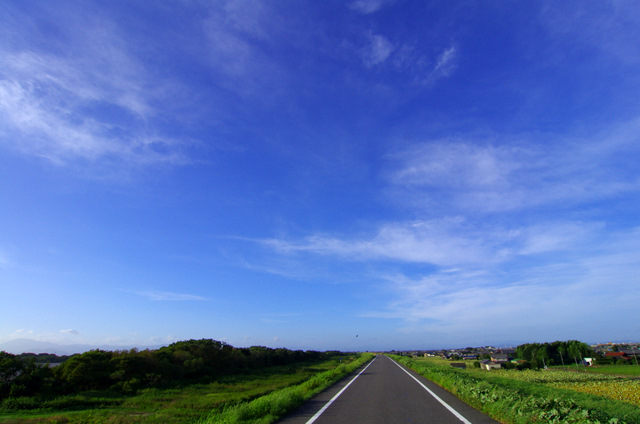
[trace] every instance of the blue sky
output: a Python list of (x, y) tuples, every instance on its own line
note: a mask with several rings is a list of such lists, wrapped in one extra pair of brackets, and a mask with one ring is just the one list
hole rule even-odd
[(299, 349), (394, 349), (503, 344), (578, 338), (587, 342), (638, 339), (640, 294), (640, 10), (634, 1), (507, 2), (376, 0), (332, 1), (9, 1), (0, 12), (0, 343), (19, 338), (67, 344), (147, 346), (194, 338), (211, 338), (239, 346), (261, 345)]

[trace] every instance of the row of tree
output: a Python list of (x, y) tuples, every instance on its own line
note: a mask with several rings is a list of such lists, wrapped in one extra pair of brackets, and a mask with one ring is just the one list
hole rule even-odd
[(565, 365), (573, 363), (578, 364), (584, 357), (593, 357), (595, 354), (592, 348), (588, 345), (582, 342), (575, 340), (567, 341), (556, 341), (552, 343), (530, 343), (521, 345), (516, 348), (516, 356), (527, 361), (535, 368), (540, 368), (551, 365)]
[(236, 348), (223, 342), (207, 339), (178, 342), (156, 350), (136, 350), (114, 351), (94, 350), (73, 356), (57, 367), (39, 366), (33, 357), (22, 358), (5, 352), (0, 352), (0, 398), (24, 396), (66, 394), (89, 390), (103, 390), (110, 389), (130, 393), (144, 387), (153, 387), (185, 381), (210, 381), (217, 377), (268, 366), (293, 364), (297, 362), (329, 358), (340, 354), (340, 352), (294, 351), (282, 348), (274, 349), (261, 346), (255, 346), (248, 348)]

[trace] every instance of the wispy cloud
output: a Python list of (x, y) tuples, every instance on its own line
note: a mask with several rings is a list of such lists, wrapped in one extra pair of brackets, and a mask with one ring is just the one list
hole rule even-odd
[(391, 2), (388, 0), (356, 0), (348, 4), (348, 7), (357, 12), (364, 14), (369, 14), (374, 13), (382, 9), (386, 4)]
[(429, 75), (427, 79), (428, 82), (432, 82), (440, 78), (448, 77), (452, 74), (456, 67), (456, 62), (458, 55), (458, 50), (454, 44), (446, 49), (439, 55), (437, 59), (434, 67)]
[[(426, 332), (451, 332), (473, 338), (473, 333), (479, 332), (485, 337), (499, 337), (498, 332), (491, 334), (491, 322), (500, 322), (499, 331), (511, 333), (519, 328), (530, 337), (571, 337), (558, 328), (552, 330), (557, 322), (564, 322), (574, 333), (576, 327), (586, 329), (579, 337), (588, 337), (588, 327), (595, 325), (607, 314), (615, 314), (615, 310), (630, 308), (640, 299), (640, 289), (633, 282), (640, 267), (640, 249), (633, 240), (638, 236), (638, 228), (628, 232), (607, 236), (603, 234), (599, 242), (603, 244), (588, 255), (572, 258), (563, 256), (554, 261), (509, 272), (468, 269), (446, 270), (415, 279), (402, 275), (387, 276), (382, 291), (391, 299), (384, 310), (367, 312), (363, 315), (403, 319), (408, 323), (407, 330)], [(611, 290), (608, 282), (613, 280), (617, 281), (621, 290)], [(599, 311), (595, 314), (584, 314), (585, 310)]]
[(145, 291), (137, 292), (137, 294), (148, 299), (152, 301), (204, 301), (209, 300), (208, 298), (196, 295), (179, 293), (160, 291), (155, 291)]
[(202, 28), (205, 42), (204, 48), (207, 64), (218, 76), (218, 84), (242, 96), (249, 96), (255, 99), (257, 94), (267, 99), (274, 89), (274, 80), (279, 80), (283, 71), (281, 67), (265, 50), (265, 46), (273, 46), (286, 26), (274, 25), (273, 12), (267, 2), (251, 1), (228, 1), (212, 3), (207, 9)]
[(68, 15), (70, 29), (77, 33), (64, 53), (51, 51), (43, 52), (28, 43), (3, 47), (0, 62), (0, 105), (2, 129), (2, 141), (5, 146), (25, 153), (44, 157), (58, 164), (66, 164), (79, 160), (94, 162), (102, 160), (129, 163), (180, 163), (186, 160), (179, 143), (148, 130), (148, 121), (156, 115), (154, 103), (158, 94), (157, 87), (163, 84), (146, 71), (145, 66), (128, 51), (128, 44), (117, 28), (106, 19), (97, 21), (89, 16), (90, 24), (79, 26), (72, 24), (73, 18)]
[(81, 334), (76, 330), (72, 329), (63, 329), (59, 331), (60, 333), (68, 335), (77, 335)]
[(394, 50), (393, 44), (384, 36), (375, 34), (369, 34), (369, 43), (363, 51), (362, 54), (363, 60), (366, 66), (370, 67), (385, 62)]
[(528, 139), (527, 145), (521, 142), (510, 143), (506, 140), (501, 140), (500, 144), (487, 143), (476, 138), (443, 140), (416, 144), (402, 152), (394, 154), (392, 161), (396, 169), (389, 174), (389, 179), (398, 194), (417, 206), (416, 198), (424, 206), (444, 208), (448, 210), (486, 212), (512, 211), (558, 203), (577, 204), (640, 190), (640, 178), (631, 171), (628, 156), (638, 154), (638, 148), (634, 143), (639, 137), (629, 130), (638, 127), (638, 123), (633, 121), (619, 127), (610, 129), (608, 134), (595, 134), (592, 139), (567, 140), (551, 135), (513, 136)]
[(493, 261), (492, 253), (480, 244), (478, 240), (470, 233), (465, 234), (461, 232), (454, 234), (450, 229), (466, 225), (457, 219), (444, 219), (431, 221), (417, 221), (402, 223), (385, 224), (378, 229), (376, 234), (369, 238), (344, 239), (318, 235), (310, 237), (301, 242), (294, 243), (283, 240), (265, 240), (264, 243), (284, 253), (309, 252), (318, 254), (339, 256), (347, 260), (396, 260), (405, 262), (428, 263), (444, 265), (450, 265), (462, 262)]
[(456, 217), (419, 221), (383, 224), (372, 237), (344, 238), (316, 235), (297, 242), (279, 239), (262, 240), (263, 244), (281, 253), (288, 254), (308, 253), (333, 256), (350, 261), (394, 261), (434, 265), (439, 267), (464, 266), (475, 265), (490, 269), (502, 263), (524, 256), (566, 251), (578, 248), (592, 239), (603, 226), (596, 223), (570, 222), (550, 222), (542, 224), (501, 227), (495, 225), (474, 223), (461, 217)]
[[(484, 323), (498, 322), (512, 334), (525, 327), (529, 337), (569, 337), (590, 337), (550, 332), (556, 322), (569, 322), (573, 325), (599, 325), (596, 318), (576, 309), (575, 304), (588, 305), (600, 311), (613, 311), (616, 304), (630, 307), (640, 296), (634, 280), (640, 266), (639, 228), (616, 229), (620, 223), (611, 222), (608, 214), (599, 212), (604, 200), (615, 201), (640, 191), (640, 181), (630, 157), (638, 157), (637, 121), (630, 121), (584, 138), (539, 135), (492, 137), (491, 144), (473, 137), (418, 143), (390, 156), (386, 173), (389, 196), (400, 206), (421, 219), (377, 223), (368, 234), (344, 235), (316, 234), (297, 240), (282, 238), (262, 241), (263, 245), (286, 257), (329, 256), (345, 261), (367, 263), (368, 279), (381, 281), (377, 287), (388, 301), (385, 308), (364, 312), (364, 316), (403, 319), (406, 323), (404, 331), (461, 334), (473, 341), (474, 332), (498, 340), (501, 334), (490, 334)], [(625, 289), (619, 293), (604, 293), (608, 281), (618, 281)], [(387, 269), (405, 269), (397, 274), (389, 274)], [(579, 209), (584, 205), (593, 205), (589, 212)], [(526, 139), (526, 143), (509, 141), (513, 138)]]

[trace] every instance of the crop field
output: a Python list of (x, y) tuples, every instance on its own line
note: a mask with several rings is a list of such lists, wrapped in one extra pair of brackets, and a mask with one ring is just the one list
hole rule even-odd
[(473, 361), (466, 361), (468, 369), (454, 369), (449, 362), (433, 358), (418, 358), (396, 357), (394, 358), (450, 391), (464, 401), (503, 423), (512, 424), (525, 424), (538, 422), (608, 424), (614, 423), (640, 424), (640, 380), (637, 376), (635, 365), (594, 368), (587, 372), (568, 369), (532, 370), (482, 370), (473, 367)]
[[(535, 383), (539, 383), (553, 387), (601, 396), (629, 403), (640, 406), (640, 380), (636, 377), (580, 372), (553, 370), (531, 370), (515, 371), (495, 370), (491, 372), (491, 377), (500, 377)], [(622, 371), (633, 368), (629, 366), (624, 366)]]
[(598, 366), (588, 367), (584, 370), (588, 373), (615, 375), (633, 376), (640, 377), (640, 366), (628, 365), (605, 365), (601, 366), (597, 365)]

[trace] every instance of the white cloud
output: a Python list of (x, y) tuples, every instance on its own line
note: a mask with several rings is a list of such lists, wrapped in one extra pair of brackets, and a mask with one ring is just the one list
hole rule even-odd
[(472, 263), (496, 260), (491, 251), (480, 244), (480, 240), (476, 239), (473, 234), (455, 231), (455, 227), (464, 227), (463, 223), (453, 220), (444, 219), (431, 221), (417, 221), (405, 223), (392, 223), (382, 225), (374, 236), (366, 238), (344, 239), (325, 236), (312, 236), (298, 243), (281, 240), (265, 240), (265, 244), (284, 253), (309, 252), (318, 254), (339, 256), (347, 260), (391, 260), (395, 261), (436, 264), (446, 266), (462, 263)]
[(640, 60), (640, 48), (636, 41), (640, 36), (640, 12), (633, 2), (614, 1), (600, 2), (582, 2), (560, 3), (551, 1), (546, 3), (542, 10), (540, 21), (556, 40), (561, 40), (570, 45), (572, 49), (585, 46), (597, 49), (599, 62), (603, 62), (609, 57), (625, 64), (637, 65)]
[(188, 294), (150, 290), (152, 291), (148, 291), (138, 292), (137, 294), (146, 298), (152, 301), (205, 301), (210, 299), (201, 296)]
[(422, 186), (472, 187), (503, 186), (508, 183), (509, 174), (519, 166), (512, 157), (515, 153), (511, 149), (460, 142), (456, 140), (444, 140), (431, 143), (418, 144), (395, 156), (400, 162), (400, 169), (393, 174), (392, 178), (395, 183)]
[(508, 272), (503, 267), (490, 272), (477, 267), (433, 273), (427, 276), (412, 278), (399, 274), (384, 277), (386, 282), (380, 290), (389, 300), (385, 309), (365, 312), (363, 316), (401, 319), (405, 321), (404, 331), (440, 334), (450, 333), (472, 341), (479, 333), (484, 338), (499, 340), (502, 334), (525, 334), (528, 339), (539, 337), (548, 339), (576, 338), (589, 339), (591, 329), (597, 327), (611, 328), (619, 326), (616, 311), (633, 310), (640, 299), (640, 287), (635, 283), (640, 267), (640, 246), (637, 242), (640, 229), (636, 228), (628, 232), (602, 236), (597, 247), (587, 255), (562, 256), (551, 262)]
[[(275, 21), (282, 23), (279, 18), (273, 18), (273, 12), (267, 3), (250, 0), (238, 2), (234, 1), (215, 3), (209, 6), (206, 17), (203, 22), (203, 30), (205, 41), (204, 51), (206, 55), (207, 64), (217, 75), (219, 84), (241, 96), (250, 97), (255, 100), (258, 96), (264, 100), (269, 98), (275, 87), (281, 86), (283, 69), (272, 56), (265, 54), (264, 45), (274, 44), (285, 28), (280, 25), (272, 25)], [(280, 84), (273, 84), (276, 79)]]
[(431, 78), (442, 77), (446, 77), (450, 75), (454, 70), (456, 66), (456, 59), (458, 54), (456, 46), (451, 46), (444, 50), (437, 59), (436, 64), (432, 72)]
[(348, 7), (357, 12), (364, 14), (369, 14), (374, 13), (378, 11), (384, 7), (390, 1), (386, 0), (356, 0), (348, 4)]
[(488, 224), (474, 224), (461, 217), (419, 221), (388, 223), (381, 225), (372, 237), (340, 238), (321, 235), (311, 236), (301, 241), (295, 242), (280, 239), (262, 240), (263, 244), (283, 254), (293, 254), (306, 253), (335, 256), (348, 261), (390, 261), (434, 265), (439, 267), (480, 266), (486, 269), (492, 269), (501, 264), (521, 257), (579, 249), (595, 239), (603, 229), (602, 224), (567, 221), (539, 223), (529, 226), (524, 225), (505, 227)]
[(76, 330), (72, 329), (63, 329), (59, 331), (61, 332), (60, 333), (68, 335), (77, 335), (81, 334)]
[(370, 67), (385, 62), (394, 50), (393, 44), (385, 37), (381, 35), (371, 34), (369, 36), (369, 43), (362, 53), (363, 60), (366, 66)]
[(26, 154), (44, 157), (58, 164), (86, 161), (93, 163), (100, 161), (143, 164), (156, 163), (183, 163), (186, 159), (181, 150), (181, 143), (162, 137), (155, 136), (148, 128), (148, 121), (155, 117), (156, 109), (153, 105), (157, 99), (164, 84), (150, 75), (145, 68), (128, 50), (128, 44), (115, 25), (111, 25), (107, 19), (96, 20), (88, 17), (89, 22), (81, 26), (69, 23), (68, 30), (77, 32), (64, 53), (42, 52), (30, 45), (2, 49), (0, 63), (0, 122), (2, 126), (0, 143)]
[[(640, 190), (640, 178), (629, 158), (639, 153), (637, 130), (640, 126), (636, 120), (604, 131), (600, 134), (594, 134), (590, 139), (568, 140), (553, 135), (505, 136), (497, 142), (487, 143), (474, 137), (418, 143), (391, 157), (393, 170), (387, 174), (391, 185), (389, 192), (412, 207), (437, 207), (447, 213), (494, 212), (514, 211), (556, 204), (570, 205), (613, 197)], [(514, 142), (510, 139), (527, 141)]]

